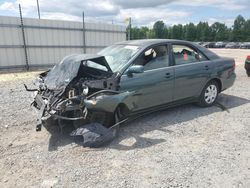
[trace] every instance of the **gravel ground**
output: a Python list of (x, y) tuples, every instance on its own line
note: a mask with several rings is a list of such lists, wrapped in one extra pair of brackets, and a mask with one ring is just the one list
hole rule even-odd
[(96, 149), (84, 148), (59, 135), (52, 136), (44, 129), (40, 132), (35, 132), (35, 113), (29, 106), (31, 100), (30, 93), (25, 92), (22, 83), (31, 84), (33, 78), (36, 73), (13, 73), (0, 75), (0, 144), (0, 187), (126, 187), (246, 187), (250, 187), (250, 85), (250, 79), (246, 76), (243, 66), (244, 59), (250, 50), (215, 50), (218, 54), (235, 58), (237, 62), (236, 70), (237, 74), (237, 79), (234, 86), (220, 95), (218, 101), (230, 111), (222, 111), (219, 107), (201, 108), (191, 104), (174, 108), (144, 117), (121, 128), (119, 137), (106, 147)]

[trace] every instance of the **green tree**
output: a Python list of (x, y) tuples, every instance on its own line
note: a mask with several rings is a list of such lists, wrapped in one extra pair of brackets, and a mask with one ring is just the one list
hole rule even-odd
[(196, 28), (194, 24), (192, 23), (190, 23), (186, 25), (185, 34), (185, 39), (191, 41), (195, 41), (196, 39)]
[(163, 21), (157, 21), (153, 26), (153, 28), (155, 35), (156, 38), (164, 38), (165, 30), (165, 25)]
[(196, 40), (199, 41), (210, 41), (212, 40), (211, 29), (209, 26), (208, 22), (199, 22), (199, 23), (196, 27)]
[(246, 41), (250, 42), (250, 19), (248, 19), (245, 23), (244, 29), (245, 33), (245, 41)]
[(140, 29), (136, 27), (132, 28), (131, 29), (131, 39), (139, 39), (140, 37)]
[(237, 17), (234, 22), (233, 29), (233, 40), (236, 41), (244, 41), (245, 35), (244, 37), (245, 31), (244, 32), (245, 24), (245, 19), (240, 15), (238, 16)]
[(169, 38), (169, 27), (168, 29), (165, 25), (164, 32), (164, 37), (162, 38), (167, 38), (165, 39)]
[(153, 29), (149, 29), (146, 34), (146, 38), (149, 39), (155, 38), (155, 33)]
[(211, 29), (213, 36), (213, 40), (216, 41), (227, 41), (229, 38), (229, 31), (226, 25), (218, 22), (214, 22), (216, 23), (212, 24)]
[(224, 23), (216, 22), (210, 26), (209, 26), (208, 22), (200, 22), (196, 25), (191, 23), (184, 25), (179, 24), (171, 26), (166, 26), (163, 21), (158, 21), (154, 24), (152, 29), (145, 27), (133, 27), (131, 30), (131, 38), (134, 39), (158, 38), (183, 39), (193, 41), (250, 41), (250, 19), (246, 21), (240, 14), (235, 20), (233, 27), (227, 27)]
[(173, 31), (172, 33), (173, 28), (171, 27), (169, 27), (168, 30), (168, 34), (167, 38), (172, 39), (173, 37)]
[(149, 30), (149, 28), (147, 27), (141, 27), (140, 31), (140, 35), (141, 39), (146, 39), (147, 37), (147, 33)]
[(183, 27), (180, 23), (179, 25), (174, 25), (172, 28), (172, 29), (171, 33), (172, 31), (171, 35), (172, 37), (170, 38), (179, 39), (183, 39)]

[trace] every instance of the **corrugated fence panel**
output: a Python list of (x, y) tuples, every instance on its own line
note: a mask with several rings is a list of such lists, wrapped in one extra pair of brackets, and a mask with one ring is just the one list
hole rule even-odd
[[(83, 38), (84, 34), (83, 29), (83, 24), (80, 22), (63, 21), (26, 18), (23, 19), (26, 47), (27, 47), (27, 58), (29, 66), (47, 66), (52, 65), (61, 61), (63, 57), (72, 54), (76, 54), (83, 53), (84, 49), (84, 45)], [(0, 69), (15, 67), (25, 67), (26, 63), (25, 52), (24, 47), (22, 30), (20, 18), (16, 17), (10, 17), (0, 16)], [(111, 45), (117, 42), (126, 40), (126, 28), (123, 26), (114, 25), (99, 23), (85, 23), (85, 43), (86, 53), (96, 53), (106, 46)]]
[[(17, 27), (1, 27), (0, 30), (0, 46), (2, 46), (0, 49), (0, 67), (9, 66), (21, 66), (25, 64), (24, 51), (22, 48), (20, 48), (21, 45), (23, 45), (21, 29)], [(11, 24), (16, 25), (20, 24), (20, 20), (16, 18), (12, 17), (0, 17), (0, 24), (3, 25)], [(12, 46), (20, 46), (16, 48), (9, 48)]]

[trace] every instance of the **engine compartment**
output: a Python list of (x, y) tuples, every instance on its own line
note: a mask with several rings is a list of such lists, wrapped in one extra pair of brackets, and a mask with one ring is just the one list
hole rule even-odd
[[(69, 63), (69, 70), (67, 70), (67, 65), (64, 61), (57, 67), (55, 66), (53, 69), (40, 74), (35, 85), (38, 87), (34, 101), (32, 104), (39, 112), (38, 115), (37, 130), (41, 130), (41, 125), (48, 120), (52, 118), (58, 121), (59, 126), (63, 127), (63, 121), (75, 121), (91, 119), (93, 112), (87, 109), (83, 100), (95, 98), (96, 96), (105, 95), (116, 94), (119, 88), (119, 80), (120, 76), (119, 73), (114, 73), (108, 69), (104, 70), (92, 66), (88, 66), (88, 60), (81, 60), (79, 64), (72, 64), (72, 62)], [(98, 61), (99, 62), (104, 60), (99, 57), (95, 59), (91, 59), (91, 63), (97, 63), (99, 67)], [(67, 73), (63, 74), (60, 71), (60, 74), (56, 75), (55, 74), (62, 69)], [(72, 69), (72, 75), (68, 72)], [(49, 87), (53, 84), (50, 83), (54, 83), (53, 88)], [(53, 75), (53, 71), (55, 72)]]

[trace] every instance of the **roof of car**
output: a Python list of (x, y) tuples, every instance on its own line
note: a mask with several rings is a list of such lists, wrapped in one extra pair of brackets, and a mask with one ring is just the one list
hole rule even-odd
[(116, 44), (134, 45), (141, 46), (145, 46), (152, 45), (165, 42), (182, 42), (193, 43), (189, 41), (180, 40), (172, 39), (143, 39), (139, 40), (133, 40), (123, 41)]
[(190, 44), (191, 44), (197, 48), (205, 54), (210, 59), (215, 59), (219, 58), (219, 56), (213, 52), (204, 47), (193, 42), (183, 40), (169, 39), (143, 39), (141, 40), (133, 40), (125, 41), (117, 43), (119, 45), (130, 45), (141, 46), (148, 47), (146, 46), (156, 45), (160, 43), (170, 42), (168, 43), (177, 42), (183, 43)]

